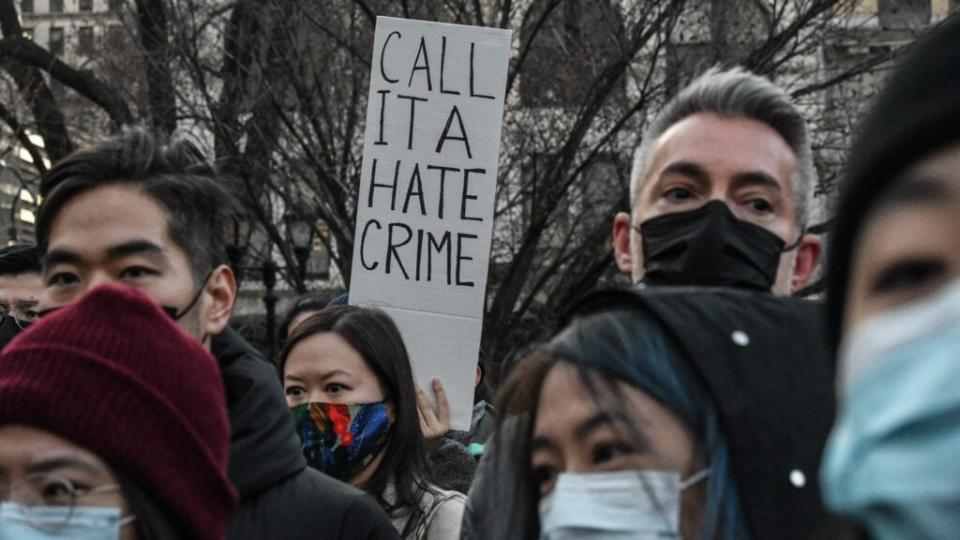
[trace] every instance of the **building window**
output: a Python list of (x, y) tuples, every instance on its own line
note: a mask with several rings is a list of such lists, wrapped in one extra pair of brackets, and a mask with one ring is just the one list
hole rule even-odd
[(64, 7), (63, 0), (50, 0), (49, 5), (49, 11), (52, 13), (61, 13), (64, 11)]
[(84, 26), (79, 28), (78, 33), (78, 53), (82, 55), (91, 55), (94, 51), (94, 28), (91, 26)]
[(49, 51), (54, 55), (62, 55), (64, 51), (64, 30), (60, 27), (51, 27), (49, 30)]
[(91, 12), (93, 9), (93, 0), (79, 0), (78, 8), (80, 12)]
[(21, 0), (21, 13), (34, 13), (34, 4), (33, 0)]
[(124, 0), (109, 0), (108, 7), (109, 11), (117, 13), (123, 9), (124, 4)]

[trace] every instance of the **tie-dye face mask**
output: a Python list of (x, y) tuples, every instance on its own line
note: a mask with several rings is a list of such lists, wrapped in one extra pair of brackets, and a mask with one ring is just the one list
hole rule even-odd
[(386, 445), (390, 433), (391, 423), (385, 401), (362, 404), (307, 403), (292, 407), (297, 432), (300, 437), (303, 454), (311, 467), (343, 481), (348, 481), (360, 473)]

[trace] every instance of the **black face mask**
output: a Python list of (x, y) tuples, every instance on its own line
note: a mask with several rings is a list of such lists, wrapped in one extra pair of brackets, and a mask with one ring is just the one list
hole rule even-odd
[(782, 253), (796, 247), (800, 241), (785, 249), (785, 242), (771, 232), (759, 226), (736, 218), (723, 202), (714, 200), (695, 210), (661, 215), (640, 224), (645, 268), (643, 282), (652, 285), (718, 286), (770, 291), (775, 281)]
[(19, 323), (11, 316), (3, 316), (0, 322), (0, 351), (21, 332), (31, 325), (31, 323), (27, 321), (20, 321)]

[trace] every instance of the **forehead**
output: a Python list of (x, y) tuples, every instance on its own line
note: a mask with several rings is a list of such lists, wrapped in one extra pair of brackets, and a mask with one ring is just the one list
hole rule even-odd
[(316, 374), (320, 375), (337, 370), (341, 370), (355, 376), (377, 380), (375, 375), (361, 355), (350, 343), (340, 336), (332, 332), (322, 332), (306, 338), (299, 342), (291, 351), (284, 367), (285, 375), (303, 375)]
[(567, 426), (571, 428), (580, 422), (596, 414), (599, 410), (597, 403), (589, 394), (583, 383), (577, 370), (569, 364), (561, 363), (548, 372), (541, 389), (534, 429), (537, 433), (559, 426)]
[(647, 433), (669, 430), (682, 429), (682, 423), (676, 416), (645, 392), (624, 382), (611, 383), (589, 371), (585, 376), (590, 377), (592, 388), (588, 388), (584, 381), (584, 376), (572, 364), (560, 363), (547, 374), (541, 391), (534, 430), (538, 432), (558, 429), (568, 431), (575, 429), (577, 425), (601, 412), (614, 413), (621, 411), (626, 412), (633, 424)]
[(960, 143), (925, 158), (902, 174), (877, 202), (868, 216), (858, 246), (857, 263), (865, 263), (860, 257), (877, 258), (892, 257), (912, 251), (937, 252), (952, 256), (960, 255)]
[(96, 455), (82, 447), (51, 432), (30, 426), (9, 424), (0, 426), (0, 468), (9, 469), (27, 465), (31, 463), (51, 457), (73, 456), (106, 469), (107, 467)]
[(168, 213), (158, 202), (138, 188), (124, 185), (109, 185), (91, 189), (73, 197), (59, 211), (50, 226), (47, 250), (64, 249), (77, 253), (95, 255), (112, 246), (119, 245), (134, 239), (151, 241), (166, 248), (172, 247), (168, 232)]
[(780, 180), (785, 188), (792, 188), (791, 178), (798, 165), (798, 158), (783, 138), (771, 127), (761, 122), (744, 118), (729, 118), (710, 113), (698, 113), (690, 116), (672, 125), (657, 140), (652, 149), (650, 175), (655, 178), (660, 171), (673, 163), (680, 162), (696, 163), (717, 178), (752, 171), (762, 171)]
[(879, 216), (906, 209), (914, 210), (921, 209), (948, 209), (953, 211), (956, 215), (960, 215), (960, 144), (955, 144), (930, 155), (912, 166), (899, 176), (878, 200), (872, 213)]

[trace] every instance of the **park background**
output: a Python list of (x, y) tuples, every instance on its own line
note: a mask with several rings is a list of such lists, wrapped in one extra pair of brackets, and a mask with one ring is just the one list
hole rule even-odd
[[(495, 387), (505, 366), (556, 322), (564, 309), (594, 287), (625, 282), (613, 264), (610, 237), (612, 215), (628, 208), (628, 181), (632, 154), (648, 121), (677, 90), (710, 66), (742, 65), (775, 81), (789, 92), (810, 123), (818, 175), (810, 232), (828, 231), (844, 157), (860, 117), (903, 48), (960, 5), (956, 0), (18, 0), (0, 0), (0, 233), (8, 243), (33, 241), (39, 177), (58, 159), (136, 122), (166, 133), (183, 132), (194, 138), (231, 178), (229, 187), (244, 207), (227, 231), (229, 259), (243, 280), (233, 324), (268, 354), (276, 348), (275, 323), (294, 297), (306, 291), (333, 294), (348, 288), (374, 25), (379, 15), (513, 29), (482, 347), (490, 381)], [(820, 278), (799, 294), (816, 295), (823, 291)]]

